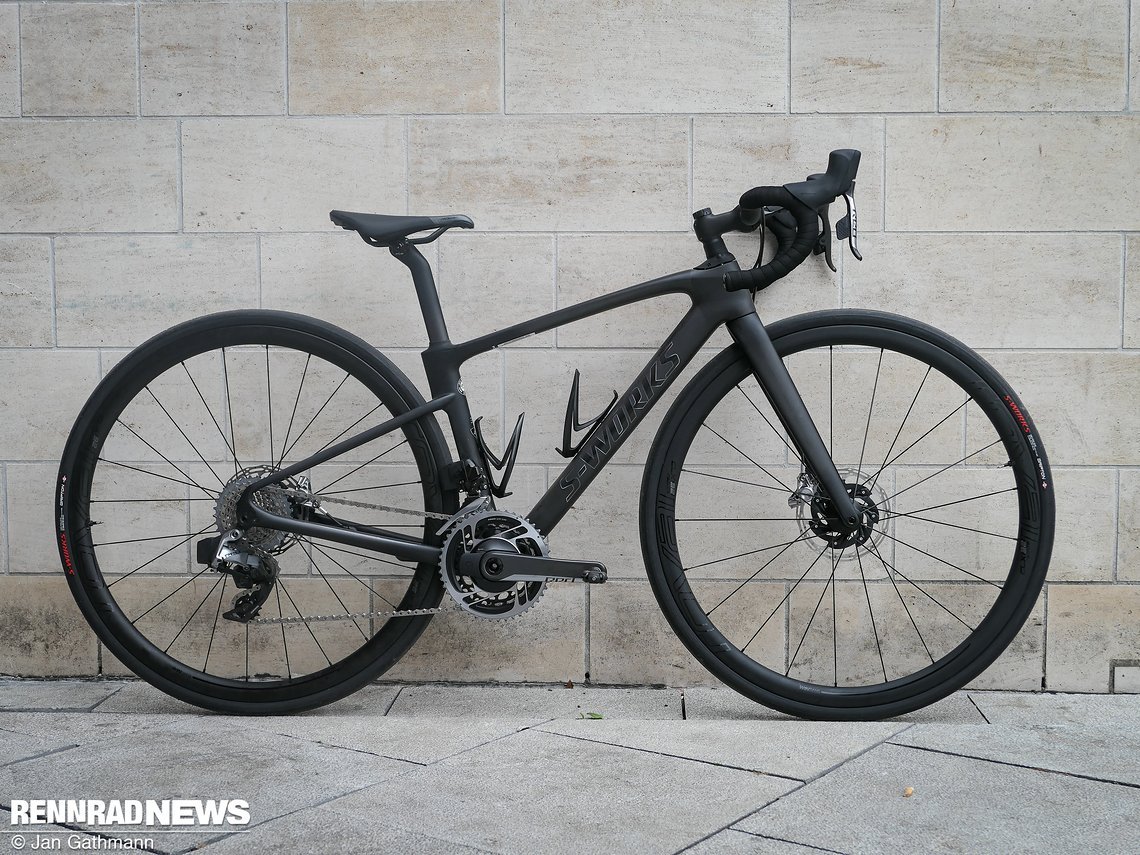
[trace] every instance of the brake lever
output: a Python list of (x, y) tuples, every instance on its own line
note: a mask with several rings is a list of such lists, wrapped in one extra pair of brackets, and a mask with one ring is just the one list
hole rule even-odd
[(816, 247), (812, 250), (814, 255), (824, 254), (826, 263), (832, 272), (838, 272), (833, 260), (831, 251), (832, 243), (832, 236), (828, 210), (829, 206), (825, 205), (818, 210), (817, 214), (822, 221), (822, 228), (818, 237)]
[(847, 214), (836, 223), (836, 236), (840, 241), (848, 239), (850, 251), (856, 259), (862, 261), (863, 259), (857, 245), (857, 213), (854, 198), (854, 189), (855, 183), (853, 179), (850, 188), (843, 196), (847, 209)]

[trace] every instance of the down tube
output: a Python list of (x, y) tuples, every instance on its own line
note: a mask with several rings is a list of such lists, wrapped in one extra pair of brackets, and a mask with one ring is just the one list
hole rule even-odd
[(529, 519), (543, 534), (549, 534), (621, 446), (710, 337), (719, 324), (712, 321), (695, 305), (685, 315), (626, 392), (620, 398), (609, 415), (594, 431), (587, 442), (528, 514)]

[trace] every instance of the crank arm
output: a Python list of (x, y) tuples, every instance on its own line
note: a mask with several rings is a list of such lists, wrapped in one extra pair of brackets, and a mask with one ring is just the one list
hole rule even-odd
[(575, 561), (497, 551), (467, 553), (459, 561), (461, 573), (473, 577), (481, 576), (491, 581), (518, 582), (540, 582), (549, 580), (582, 581), (593, 584), (604, 583), (607, 578), (607, 569), (598, 561)]

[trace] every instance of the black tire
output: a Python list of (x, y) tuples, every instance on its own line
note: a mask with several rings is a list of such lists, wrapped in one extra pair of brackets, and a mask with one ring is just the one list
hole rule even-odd
[(788, 318), (767, 328), (852, 493), (859, 489), (868, 524), (863, 541), (841, 542), (813, 510), (819, 507), (812, 484), (795, 499), (802, 468), (740, 349), (731, 346), (711, 361), (681, 392), (655, 438), (642, 484), (641, 539), (649, 580), (666, 618), (688, 650), (720, 680), (753, 700), (789, 714), (813, 719), (862, 720), (896, 716), (933, 703), (977, 677), (1004, 651), (1030, 615), (1044, 581), (1053, 541), (1054, 501), (1046, 454), (1027, 410), (1000, 375), (968, 347), (935, 329), (905, 318), (871, 311), (828, 311)]
[[(155, 336), (122, 359), (96, 388), (75, 422), (62, 458), (56, 496), (58, 545), (69, 585), (82, 612), (105, 646), (104, 672), (116, 670), (108, 655), (167, 694), (192, 704), (225, 713), (274, 714), (313, 708), (346, 696), (394, 665), (425, 629), (431, 615), (258, 625), (227, 620), (221, 614), (238, 590), (238, 577), (197, 564), (194, 543), (227, 530), (227, 486), (257, 467), (279, 468), (424, 402), (414, 385), (388, 360), (359, 338), (324, 322), (284, 312), (235, 311), (195, 319)], [(406, 565), (385, 556), (260, 529), (258, 545), (281, 566), (259, 617), (315, 617), (367, 613), (386, 608), (424, 609), (439, 606), (443, 587), (434, 562)], [(346, 499), (409, 508), (413, 515), (326, 506), (325, 512), (366, 523), (398, 527), (435, 545), (438, 523), (417, 512), (453, 513), (459, 497), (440, 483), (451, 457), (437, 423), (429, 416), (309, 471), (316, 494), (324, 476), (341, 482), (323, 488)]]

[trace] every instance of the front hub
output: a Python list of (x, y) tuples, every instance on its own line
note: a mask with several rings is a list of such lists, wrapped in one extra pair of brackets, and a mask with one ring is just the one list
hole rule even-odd
[(884, 537), (891, 514), (888, 506), (889, 498), (883, 488), (873, 482), (865, 483), (866, 479), (857, 473), (843, 471), (844, 485), (859, 512), (858, 523), (852, 528), (844, 525), (830, 500), (816, 488), (796, 507), (802, 535), (812, 534), (808, 540), (820, 549), (845, 550), (851, 547), (864, 547), (876, 550)]

